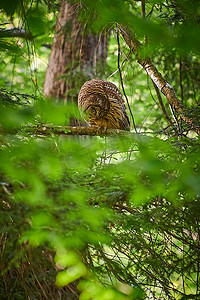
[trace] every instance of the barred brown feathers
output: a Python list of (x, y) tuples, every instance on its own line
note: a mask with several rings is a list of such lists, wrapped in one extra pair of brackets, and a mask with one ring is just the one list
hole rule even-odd
[(81, 88), (78, 97), (78, 105), (81, 112), (84, 118), (90, 126), (94, 126), (99, 128), (112, 129), (130, 130), (130, 123), (129, 118), (126, 112), (126, 106), (121, 94), (118, 88), (113, 83), (97, 79), (92, 79), (92, 80), (85, 82)]

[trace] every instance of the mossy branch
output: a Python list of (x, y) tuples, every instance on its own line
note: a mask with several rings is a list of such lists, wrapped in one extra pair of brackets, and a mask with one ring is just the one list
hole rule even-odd
[(129, 133), (126, 131), (121, 130), (117, 129), (106, 129), (94, 127), (81, 127), (63, 126), (47, 125), (43, 125), (41, 126), (26, 126), (22, 128), (23, 132), (33, 135), (45, 135), (43, 136), (50, 135), (55, 135), (53, 134), (60, 135), (79, 135), (77, 136), (83, 135), (94, 136), (98, 136), (119, 135), (125, 135)]

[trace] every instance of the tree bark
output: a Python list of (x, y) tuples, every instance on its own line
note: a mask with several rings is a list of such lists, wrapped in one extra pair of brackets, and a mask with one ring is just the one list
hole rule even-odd
[(102, 33), (99, 35), (95, 35), (87, 32), (87, 24), (79, 24), (77, 14), (78, 16), (79, 3), (71, 6), (65, 1), (60, 1), (60, 10), (58, 14), (57, 21), (53, 43), (45, 78), (44, 89), (44, 96), (53, 97), (61, 99), (65, 101), (72, 101), (77, 102), (77, 95), (81, 86), (85, 81), (97, 76), (101, 69), (104, 68), (107, 55), (107, 39), (106, 34)]

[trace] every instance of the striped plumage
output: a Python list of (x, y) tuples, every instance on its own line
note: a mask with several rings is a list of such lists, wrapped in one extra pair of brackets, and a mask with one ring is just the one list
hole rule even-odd
[(113, 83), (97, 79), (92, 79), (92, 80), (85, 82), (81, 88), (78, 97), (78, 105), (80, 110), (83, 115), (84, 119), (88, 122), (90, 126), (95, 126), (95, 127), (108, 129), (109, 128), (125, 130), (130, 130), (130, 123), (129, 118), (126, 112), (126, 106), (121, 94), (117, 87)]

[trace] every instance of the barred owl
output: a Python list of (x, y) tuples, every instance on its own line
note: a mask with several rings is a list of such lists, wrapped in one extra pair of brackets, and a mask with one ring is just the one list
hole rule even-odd
[(126, 106), (121, 94), (117, 87), (113, 83), (97, 79), (92, 79), (92, 80), (85, 82), (81, 88), (78, 97), (78, 105), (81, 112), (84, 118), (90, 126), (107, 129), (113, 129), (130, 130), (130, 123), (129, 118), (126, 112)]

